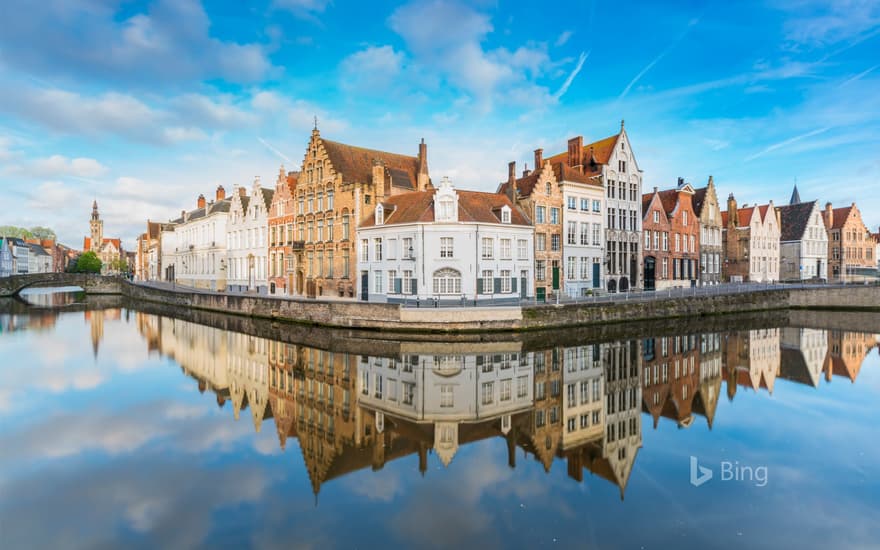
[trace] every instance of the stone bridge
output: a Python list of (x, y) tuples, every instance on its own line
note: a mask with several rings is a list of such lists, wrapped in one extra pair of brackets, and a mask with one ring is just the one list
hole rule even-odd
[(0, 297), (9, 297), (16, 296), (22, 289), (30, 287), (57, 287), (74, 286), (82, 288), (86, 294), (122, 294), (123, 279), (119, 277), (90, 274), (68, 273), (41, 273), (37, 274), (16, 275), (0, 278)]

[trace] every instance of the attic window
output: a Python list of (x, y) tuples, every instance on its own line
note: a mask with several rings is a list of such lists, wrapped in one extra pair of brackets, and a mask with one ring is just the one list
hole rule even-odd
[(371, 196), (368, 194), (366, 194), (364, 200), (365, 204), (370, 204), (371, 202)]
[(552, 187), (550, 182), (547, 182), (545, 185), (545, 194), (548, 196), (550, 196), (552, 191)]
[(501, 210), (501, 219), (502, 223), (507, 223), (507, 224), (511, 223), (511, 211), (509, 207), (505, 205)]
[(442, 221), (452, 221), (454, 218), (454, 207), (453, 200), (447, 197), (443, 197), (439, 202), (439, 219)]
[(380, 204), (376, 206), (375, 217), (375, 224), (380, 225), (384, 224), (384, 207)]

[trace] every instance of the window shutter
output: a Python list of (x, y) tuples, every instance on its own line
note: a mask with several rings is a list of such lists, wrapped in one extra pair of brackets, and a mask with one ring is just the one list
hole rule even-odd
[(511, 288), (513, 293), (516, 293), (517, 291), (517, 278), (513, 277), (511, 279)]
[(417, 280), (418, 279), (411, 279), (411, 290), (412, 294), (416, 294), (418, 293)]
[(494, 293), (496, 293), (497, 294), (501, 292), (501, 278), (494, 278), (493, 283), (494, 281)]
[(477, 282), (477, 291), (478, 295), (483, 293), (483, 279), (478, 277)]
[(395, 278), (394, 281), (394, 293), (399, 294), (402, 292), (402, 279), (400, 278)]

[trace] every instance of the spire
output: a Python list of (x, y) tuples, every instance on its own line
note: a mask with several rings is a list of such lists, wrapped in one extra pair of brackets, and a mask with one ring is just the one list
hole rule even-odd
[(796, 181), (795, 182), (793, 190), (790, 201), (790, 205), (793, 205), (798, 204), (802, 202), (798, 191)]
[(91, 219), (95, 221), (99, 220), (99, 215), (97, 202), (95, 199), (93, 202)]

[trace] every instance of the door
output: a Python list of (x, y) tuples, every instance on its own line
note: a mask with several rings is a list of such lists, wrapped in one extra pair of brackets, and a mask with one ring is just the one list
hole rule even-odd
[(368, 300), (369, 276), (367, 271), (361, 271), (361, 298), (364, 302)]
[(593, 266), (593, 288), (600, 288), (601, 283), (600, 278), (600, 264), (594, 261)]
[(559, 290), (560, 286), (560, 269), (557, 265), (552, 268), (552, 288), (557, 291)]
[(541, 302), (545, 302), (546, 300), (546, 288), (544, 287), (539, 287), (537, 288), (536, 289), (536, 297), (537, 301)]
[(654, 257), (649, 256), (644, 259), (644, 289), (647, 291), (651, 291), (655, 290), (655, 282), (656, 260)]
[(520, 297), (524, 299), (527, 297), (528, 289), (527, 285), (528, 271), (523, 269), (520, 276)]

